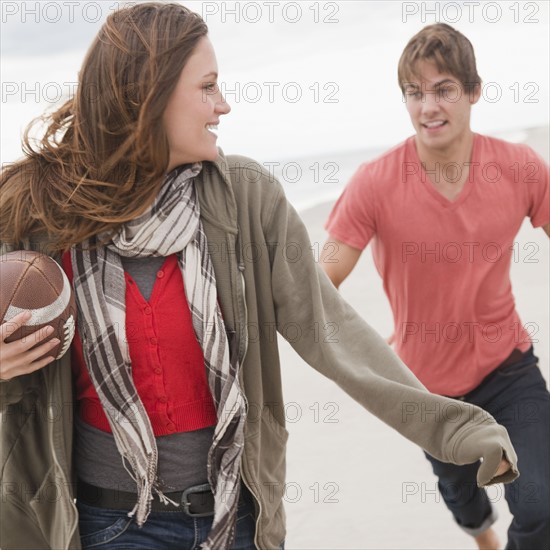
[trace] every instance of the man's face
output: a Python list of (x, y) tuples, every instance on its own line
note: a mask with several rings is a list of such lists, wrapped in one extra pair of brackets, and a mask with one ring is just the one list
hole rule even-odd
[(471, 106), (478, 101), (480, 93), (480, 86), (476, 87), (475, 92), (466, 92), (456, 77), (446, 73), (440, 73), (434, 63), (426, 61), (420, 61), (417, 66), (417, 75), (404, 85), (406, 105), (413, 125), (416, 131), (417, 146), (427, 152), (431, 151), (442, 153), (450, 150), (465, 137), (470, 133), (470, 116)]

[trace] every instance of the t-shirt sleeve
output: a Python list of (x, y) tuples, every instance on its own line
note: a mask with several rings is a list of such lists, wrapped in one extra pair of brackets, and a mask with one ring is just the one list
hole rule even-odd
[(356, 171), (332, 209), (325, 227), (331, 237), (361, 251), (365, 248), (376, 232), (374, 192), (372, 179), (369, 174), (368, 164), (364, 164)]
[(524, 180), (526, 187), (528, 214), (531, 221), (532, 226), (536, 228), (544, 225), (550, 222), (550, 205), (549, 182), (549, 165), (532, 149), (528, 148), (525, 164), (523, 168)]

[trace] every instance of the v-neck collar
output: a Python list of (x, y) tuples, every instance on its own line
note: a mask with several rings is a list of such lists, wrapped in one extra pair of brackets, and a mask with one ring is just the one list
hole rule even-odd
[(416, 159), (419, 167), (420, 167), (419, 178), (423, 187), (432, 198), (441, 206), (450, 210), (458, 208), (468, 197), (472, 190), (474, 185), (473, 176), (473, 170), (476, 165), (477, 157), (478, 134), (473, 133), (472, 151), (470, 161), (470, 168), (468, 176), (460, 193), (454, 200), (450, 200), (437, 190), (428, 176), (417, 152), (414, 136), (410, 137), (408, 143), (410, 158)]

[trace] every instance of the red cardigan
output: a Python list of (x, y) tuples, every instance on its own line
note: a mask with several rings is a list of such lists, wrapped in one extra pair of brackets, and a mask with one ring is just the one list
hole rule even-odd
[[(138, 393), (150, 418), (155, 436), (159, 436), (195, 430), (216, 424), (216, 411), (207, 381), (203, 354), (192, 327), (191, 315), (185, 294), (183, 280), (176, 255), (168, 257), (159, 271), (149, 301), (145, 300), (132, 278), (125, 271), (126, 291), (126, 334), (132, 366), (133, 379)], [(73, 373), (75, 381), (79, 415), (87, 423), (106, 432), (112, 432), (85, 365), (81, 340), (77, 329), (71, 348)], [(69, 253), (65, 253), (62, 258), (62, 265), (71, 283), (74, 278)]]

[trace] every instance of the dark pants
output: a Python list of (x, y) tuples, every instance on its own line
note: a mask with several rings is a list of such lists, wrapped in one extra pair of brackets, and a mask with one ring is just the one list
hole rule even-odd
[[(212, 517), (189, 517), (182, 511), (152, 511), (142, 528), (138, 527), (134, 519), (127, 516), (128, 510), (116, 510), (91, 506), (82, 502), (77, 502), (82, 549), (115, 550), (198, 550), (207, 537), (212, 524)], [(250, 496), (245, 494), (241, 498), (237, 514), (236, 535), (231, 550), (254, 550), (255, 519), (254, 506)]]
[[(475, 389), (460, 399), (478, 406), (489, 412), (508, 432), (517, 454), (520, 477), (512, 483), (505, 485), (505, 495), (513, 520), (508, 530), (507, 550), (541, 550), (550, 546), (550, 395), (537, 363), (532, 347), (515, 363), (495, 370)], [(445, 502), (458, 524), (466, 531), (475, 536), (490, 526), (493, 521), (491, 504), (485, 491), (477, 487), (476, 474), (479, 463), (463, 466), (443, 463), (426, 454), (432, 465), (434, 473), (439, 478), (438, 487)]]

